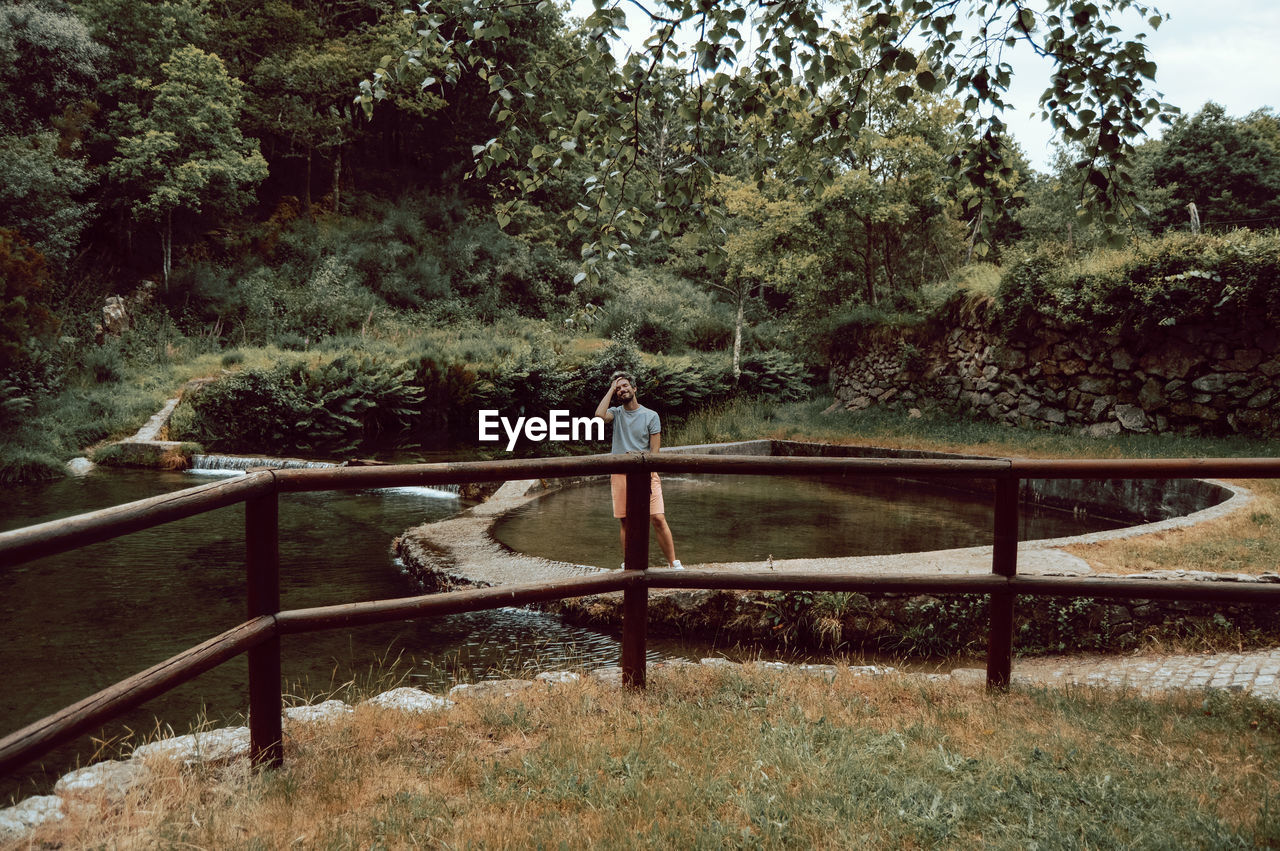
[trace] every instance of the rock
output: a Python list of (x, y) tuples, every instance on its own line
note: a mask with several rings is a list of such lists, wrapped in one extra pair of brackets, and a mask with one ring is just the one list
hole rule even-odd
[(1116, 417), (1122, 427), (1130, 431), (1139, 432), (1149, 431), (1149, 423), (1146, 415), (1142, 408), (1135, 405), (1117, 404), (1114, 409)]
[(215, 729), (162, 740), (138, 746), (133, 753), (133, 759), (161, 758), (179, 760), (187, 764), (228, 760), (248, 755), (250, 747), (249, 727), (241, 727)]
[(985, 685), (987, 676), (986, 671), (980, 668), (961, 668), (952, 670), (950, 675), (953, 682), (965, 685)]
[(58, 780), (54, 788), (55, 793), (64, 797), (101, 797), (108, 801), (119, 802), (124, 798), (130, 789), (147, 781), (151, 775), (151, 771), (144, 763), (132, 761), (107, 761), (93, 764), (68, 773)]
[(1071, 358), (1062, 362), (1060, 370), (1063, 375), (1072, 376), (1083, 373), (1087, 368), (1087, 364), (1082, 360), (1078, 358)]
[(1244, 349), (1235, 349), (1230, 358), (1222, 360), (1215, 364), (1216, 368), (1231, 372), (1246, 372), (1254, 369), (1261, 363), (1264, 355), (1259, 348), (1246, 348)]
[(87, 474), (94, 469), (96, 466), (90, 459), (83, 457), (78, 457), (67, 462), (67, 468), (69, 473), (74, 476), (82, 476)]
[(1144, 410), (1154, 410), (1163, 406), (1168, 401), (1164, 395), (1162, 382), (1154, 378), (1148, 378), (1138, 393), (1138, 402)]
[(1192, 381), (1191, 386), (1202, 393), (1215, 393), (1220, 392), (1228, 387), (1228, 380), (1226, 375), (1222, 373), (1210, 373)]
[(1150, 352), (1142, 357), (1140, 365), (1144, 372), (1170, 378), (1185, 378), (1193, 369), (1204, 361), (1204, 353), (1191, 346), (1179, 343), (1170, 346), (1158, 352)]
[(923, 417), (921, 410), (917, 408), (911, 408), (908, 412), (908, 419), (918, 419)]
[(543, 672), (536, 675), (535, 679), (536, 681), (545, 683), (549, 686), (569, 684), (578, 682), (582, 679), (579, 673), (567, 671), (558, 671), (554, 672)]
[(465, 683), (456, 685), (449, 690), (449, 697), (456, 699), (484, 699), (507, 698), (534, 686), (535, 682), (531, 680), (515, 679), (484, 681), (476, 683)]
[(120, 336), (132, 326), (125, 301), (122, 297), (113, 295), (106, 298), (102, 311), (102, 321), (101, 328), (104, 336)]
[(318, 704), (287, 707), (284, 711), (284, 717), (290, 721), (306, 723), (332, 722), (355, 712), (351, 706), (340, 700), (332, 699)]
[(1080, 379), (1076, 382), (1076, 388), (1081, 392), (1096, 395), (1101, 395), (1107, 393), (1110, 388), (1110, 382), (1096, 377), (1087, 376)]
[(1023, 351), (1012, 348), (1000, 348), (995, 355), (995, 364), (1004, 371), (1021, 369), (1026, 366), (1027, 360), (1026, 354)]
[(1263, 389), (1248, 399), (1244, 406), (1250, 409), (1256, 409), (1270, 405), (1276, 398), (1277, 392), (1274, 387), (1268, 387)]
[(19, 840), (30, 831), (47, 822), (61, 820), (64, 816), (62, 798), (56, 795), (30, 797), (13, 806), (0, 811), (0, 840)]
[(1105, 438), (1117, 436), (1121, 433), (1122, 429), (1120, 423), (1113, 421), (1096, 423), (1082, 430), (1084, 435), (1091, 438)]
[(1114, 397), (1108, 395), (1095, 399), (1091, 406), (1088, 414), (1088, 418), (1093, 421), (1098, 421), (1106, 411), (1114, 402)]
[(451, 707), (453, 702), (444, 698), (412, 687), (401, 687), (378, 695), (368, 701), (370, 705), (412, 713), (422, 713), (442, 710)]
[(591, 670), (587, 675), (604, 686), (617, 687), (622, 687), (622, 669), (618, 666), (611, 666)]
[(1129, 371), (1134, 365), (1134, 359), (1132, 355), (1127, 349), (1117, 348), (1111, 352), (1111, 364), (1112, 368), (1118, 371), (1125, 372)]

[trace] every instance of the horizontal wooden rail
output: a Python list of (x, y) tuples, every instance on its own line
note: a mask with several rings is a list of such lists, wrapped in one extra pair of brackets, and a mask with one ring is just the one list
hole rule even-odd
[(1236, 602), (1262, 604), (1280, 604), (1280, 584), (1265, 582), (1162, 580), (1115, 578), (1030, 576), (1020, 575), (1009, 580), (1010, 590), (1019, 595), (1085, 597), (1140, 600), (1155, 599), (1212, 602)]
[(368, 625), (403, 619), (439, 616), (506, 607), (622, 590), (645, 581), (643, 572), (606, 571), (600, 574), (576, 579), (544, 583), (531, 583), (384, 600), (282, 611), (277, 616), (281, 635), (312, 631)]
[(677, 571), (660, 568), (646, 571), (650, 588), (774, 591), (793, 592), (798, 591), (875, 592), (916, 594), (947, 593), (962, 594), (966, 593), (987, 594), (1008, 588), (1006, 578), (987, 573), (975, 574), (912, 575), (908, 574), (878, 574), (856, 575), (816, 571), (784, 570), (747, 571), (713, 570), (693, 568)]
[(648, 455), (637, 454), (623, 455), (599, 455), (541, 459), (519, 459), (490, 461), (333, 468), (288, 469), (275, 471), (280, 492), (367, 489), (389, 487), (424, 486), (546, 478), (604, 475), (646, 468)]
[(0, 566), (16, 564), (36, 558), (56, 554), (238, 503), (252, 497), (273, 492), (275, 488), (272, 472), (260, 472), (156, 496), (99, 510), (0, 533)]
[(1280, 478), (1280, 458), (1096, 459), (1019, 459), (1010, 459), (1009, 474), (1020, 479), (1154, 479), (1213, 478)]
[(694, 569), (679, 571), (652, 569), (645, 572), (647, 584), (652, 588), (777, 591), (816, 591), (927, 594), (986, 594), (1005, 591), (1018, 595), (1177, 600), (1269, 604), (1280, 604), (1280, 583), (1224, 581), (1173, 581), (1118, 578), (1024, 576), (1006, 577), (993, 574), (939, 574), (925, 575), (897, 574), (853, 575), (814, 571), (733, 571)]
[(275, 635), (277, 626), (273, 618), (263, 617), (246, 622), (46, 717), (32, 723), (0, 740), (0, 776), (57, 746), (99, 726), (106, 721), (156, 696), (168, 691), (229, 660)]
[(647, 469), (658, 472), (713, 474), (778, 475), (840, 475), (854, 477), (910, 477), (923, 476), (931, 478), (974, 477), (999, 478), (1009, 475), (1011, 462), (1007, 459), (900, 458), (894, 459), (872, 458), (799, 457), (704, 455), (677, 453), (644, 454)]

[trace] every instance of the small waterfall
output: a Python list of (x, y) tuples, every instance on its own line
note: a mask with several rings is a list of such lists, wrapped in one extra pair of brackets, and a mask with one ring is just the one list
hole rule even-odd
[[(211, 475), (238, 475), (252, 468), (289, 469), (312, 469), (335, 468), (343, 465), (331, 462), (263, 457), (195, 454), (191, 456), (192, 465), (188, 472)], [(457, 498), (461, 492), (458, 484), (441, 484), (430, 486), (406, 486), (371, 489), (378, 492), (391, 492), (436, 498)]]
[(260, 457), (220, 455), (196, 455), (191, 456), (192, 465), (191, 469), (195, 471), (208, 471), (243, 472), (251, 468), (262, 467), (277, 469), (307, 469), (330, 468), (339, 466), (331, 462), (309, 461), (298, 459), (287, 459)]

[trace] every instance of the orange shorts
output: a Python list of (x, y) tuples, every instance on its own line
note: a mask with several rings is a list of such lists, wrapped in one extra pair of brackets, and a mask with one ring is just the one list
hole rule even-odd
[[(619, 519), (626, 518), (626, 474), (611, 474), (611, 483), (613, 510), (613, 516)], [(657, 473), (651, 473), (650, 496), (650, 515), (665, 514), (663, 497), (660, 480)]]

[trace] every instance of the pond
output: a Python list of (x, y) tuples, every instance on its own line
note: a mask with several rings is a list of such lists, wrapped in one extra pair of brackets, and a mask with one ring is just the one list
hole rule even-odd
[[(664, 499), (679, 558), (686, 564), (758, 561), (795, 558), (882, 555), (992, 544), (993, 513), (992, 498), (891, 478), (789, 477), (672, 475), (663, 478)], [(541, 557), (603, 567), (617, 567), (621, 559), (608, 482), (604, 480), (572, 486), (528, 503), (497, 522), (493, 537), (513, 550)], [(1020, 513), (1019, 540), (1046, 539), (1120, 527), (1117, 521), (1024, 505)], [(651, 562), (662, 560), (655, 544), (651, 545)]]
[[(64, 554), (0, 569), (0, 666), (6, 680), (0, 694), (0, 735), (5, 735), (245, 620), (243, 507), (233, 506)], [(473, 680), (581, 665), (590, 667), (617, 664), (619, 644), (611, 635), (562, 624), (556, 617), (515, 608), (283, 638), (283, 677), (288, 693), (310, 697), (327, 693), (353, 678), (369, 677), (370, 668), (393, 668), (409, 683), (440, 692), (457, 679)], [(353, 493), (288, 494), (280, 498), (281, 607), (294, 608), (414, 595), (420, 592), (392, 556), (391, 541), (409, 527), (456, 513), (463, 506), (455, 494), (426, 488), (401, 488)], [(10, 488), (0, 498), (0, 529), (10, 529), (198, 485), (210, 480), (198, 474), (97, 468), (89, 474), (40, 486)], [(242, 656), (108, 724), (107, 736), (152, 731), (158, 721), (183, 734), (201, 712), (216, 722), (237, 718), (247, 708), (247, 666)], [(95, 747), (86, 739), (49, 757), (46, 774), (31, 766), (37, 786), (91, 756)], [(699, 649), (655, 640), (649, 647), (652, 659), (697, 654)], [(17, 788), (11, 779), (0, 781), (0, 807)]]

